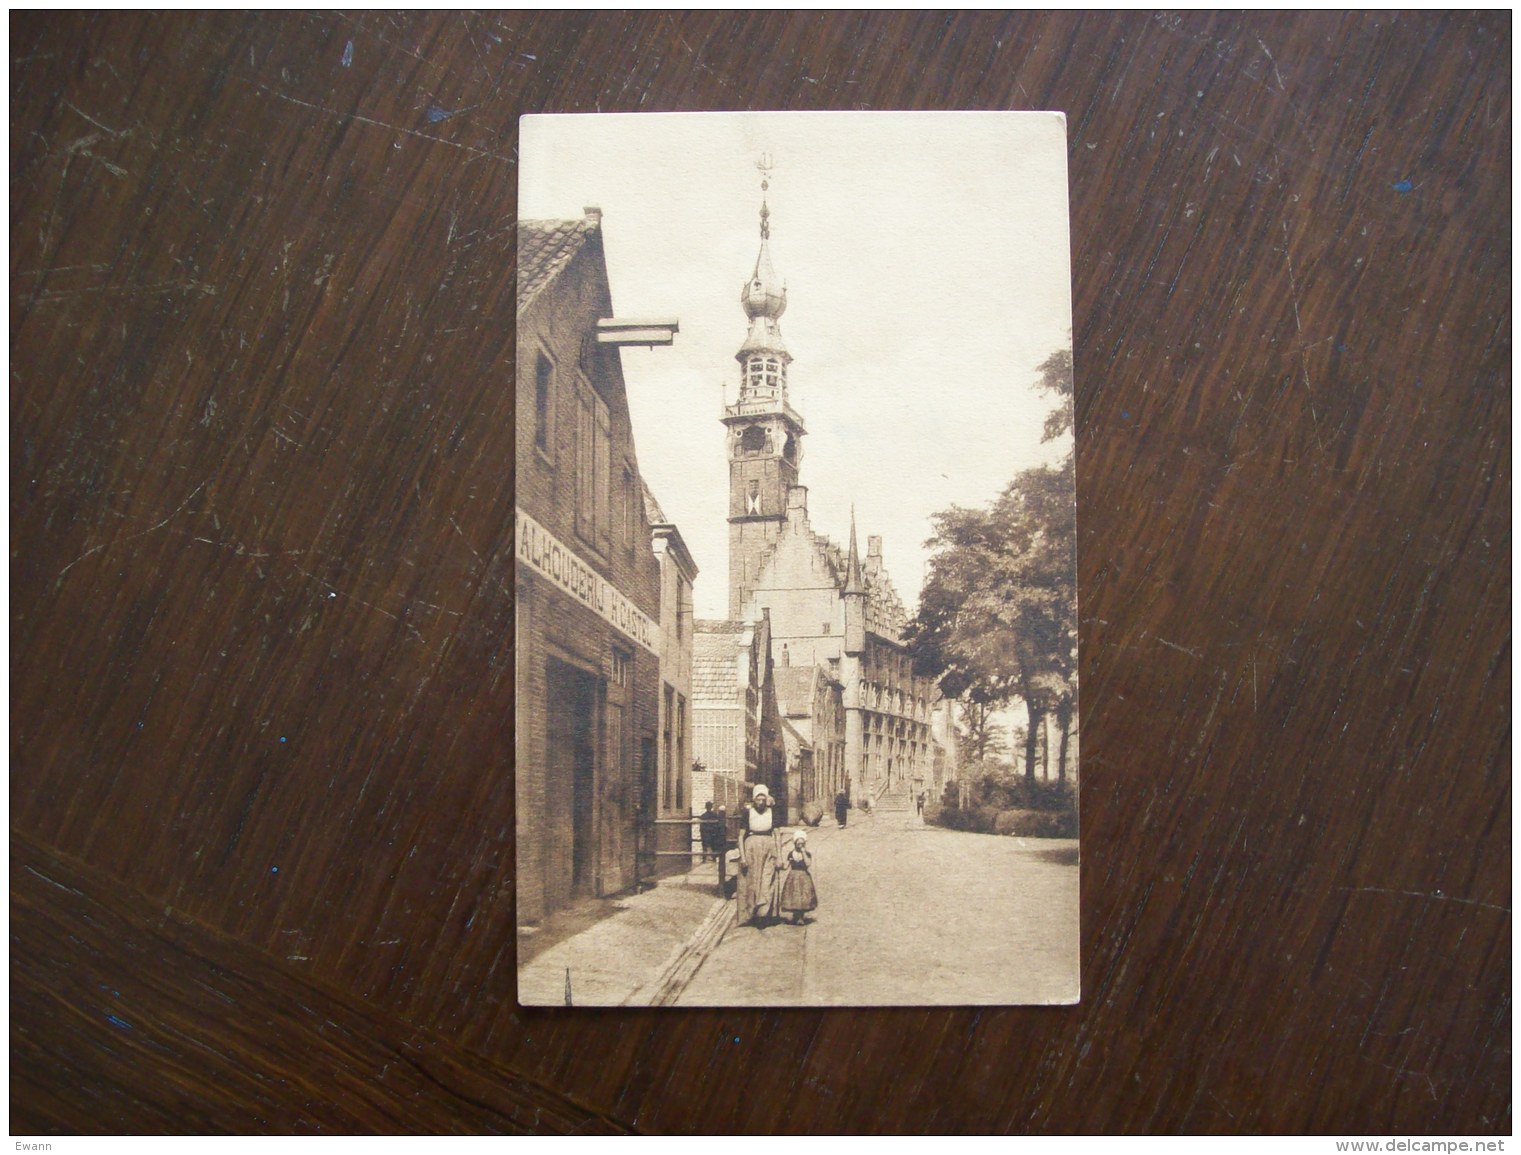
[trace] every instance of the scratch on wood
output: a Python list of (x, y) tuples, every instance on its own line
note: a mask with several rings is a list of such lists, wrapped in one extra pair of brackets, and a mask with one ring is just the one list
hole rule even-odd
[(1259, 46), (1267, 57), (1273, 68), (1274, 76), (1280, 90), (1285, 90), (1285, 86), (1281, 73), (1277, 67), (1275, 59), (1265, 43), (1260, 37), (1255, 37)]
[(1473, 899), (1443, 894), (1440, 890), (1432, 892), (1424, 892), (1375, 887), (1339, 887), (1342, 892), (1381, 894), (1421, 898), (1425, 899), (1460, 903), (1510, 913), (1512, 907), (1489, 903)]
[(192, 501), (208, 483), (209, 479), (201, 483), (168, 515), (159, 522), (143, 531), (114, 539), (91, 548), (64, 567), (55, 580), (55, 590), (69, 570), (90, 556), (103, 550), (152, 533), (164, 527)]
[(1197, 652), (1163, 638), (1154, 635), (1157, 641), (1173, 649), (1195, 658), (1199, 658), (1203, 655)]
[(91, 293), (122, 294), (130, 296), (145, 293), (172, 290), (183, 290), (199, 292), (208, 297), (218, 294), (215, 286), (192, 279), (166, 281), (147, 284), (131, 284), (119, 286), (88, 286), (77, 289), (44, 291), (36, 296), (38, 302), (51, 302)]
[[(1291, 295), (1296, 326), (1296, 334), (1302, 338), (1303, 332), (1298, 297), (1297, 280), (1293, 269), (1287, 224), (1285, 220), (1281, 224), (1284, 236), (1284, 250), (1286, 265), (1290, 281)], [(1307, 395), (1308, 405), (1317, 442), (1319, 442), (1319, 424), (1313, 398), (1313, 390), (1308, 367), (1308, 347), (1301, 342), (1300, 351), (1302, 373)]]
[(283, 94), (262, 84), (257, 84), (259, 89), (282, 100), (336, 117), (386, 129), (464, 151), (474, 155), (514, 163), (512, 159), (501, 154), (478, 148), (354, 113), (346, 113)]
[(29, 866), (23, 868), (38, 878), (69, 893), (82, 896), (82, 892), (78, 890), (61, 883), (38, 871)]
[(64, 101), (65, 106), (82, 118), (109, 135), (118, 138), (122, 138), (130, 135), (131, 129), (118, 130), (112, 129), (85, 113), (72, 103), (68, 101)]

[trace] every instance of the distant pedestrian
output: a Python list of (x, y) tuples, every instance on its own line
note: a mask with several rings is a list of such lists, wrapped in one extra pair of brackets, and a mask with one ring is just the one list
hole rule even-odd
[(715, 811), (713, 801), (707, 801), (703, 813), (699, 818), (700, 837), (703, 850), (703, 860), (707, 861), (709, 856), (721, 856), (724, 851), (724, 840), (723, 819), (720, 813)]
[(775, 918), (777, 895), (776, 877), (779, 857), (779, 832), (775, 827), (775, 813), (767, 788), (763, 785), (756, 785), (753, 792), (752, 803), (741, 811), (742, 827), (740, 837), (739, 875), (736, 892), (736, 921), (740, 926), (750, 922), (762, 928)]
[(918, 814), (922, 817), (925, 799), (925, 794), (922, 790), (916, 797), (916, 809)]
[(838, 826), (844, 828), (847, 822), (847, 813), (849, 806), (849, 799), (847, 794), (842, 788), (835, 797), (835, 812)]
[(801, 924), (805, 913), (816, 909), (818, 905), (816, 887), (811, 875), (812, 853), (806, 849), (806, 834), (800, 830), (794, 836), (792, 845), (783, 862), (785, 872), (782, 884), (779, 904), (781, 911), (790, 916), (794, 925)]

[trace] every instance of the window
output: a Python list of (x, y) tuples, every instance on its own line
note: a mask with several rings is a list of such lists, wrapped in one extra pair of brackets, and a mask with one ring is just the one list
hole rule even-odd
[(673, 781), (675, 776), (675, 759), (677, 751), (673, 743), (673, 722), (674, 704), (676, 700), (673, 689), (668, 685), (664, 687), (664, 702), (665, 710), (664, 727), (662, 736), (664, 757), (662, 792), (662, 808), (670, 812), (674, 803)]
[(553, 366), (544, 354), (540, 353), (537, 358), (535, 374), (535, 443), (538, 448), (546, 453), (550, 453), (551, 443), (552, 384)]
[(741, 451), (747, 455), (761, 453), (765, 451), (767, 440), (764, 429), (759, 426), (749, 426), (743, 433), (740, 443)]
[(615, 687), (627, 687), (633, 660), (633, 656), (631, 652), (614, 647), (611, 652), (610, 669), (610, 680)]
[(611, 466), (610, 419), (607, 405), (597, 398), (596, 413), (597, 426), (594, 442), (596, 540), (605, 552), (609, 545), (610, 534)]
[(576, 455), (576, 529), (581, 538), (606, 553), (610, 533), (609, 516), (611, 453), (610, 417), (607, 404), (584, 382), (578, 392)]
[(675, 757), (670, 768), (675, 782), (675, 808), (679, 811), (684, 810), (686, 804), (684, 787), (685, 771), (687, 766), (686, 721), (687, 702), (684, 696), (677, 694), (676, 698), (675, 721)]
[(637, 505), (637, 488), (633, 471), (626, 465), (623, 470), (622, 491), (622, 524), (619, 531), (623, 542), (630, 548), (634, 546), (639, 524)]

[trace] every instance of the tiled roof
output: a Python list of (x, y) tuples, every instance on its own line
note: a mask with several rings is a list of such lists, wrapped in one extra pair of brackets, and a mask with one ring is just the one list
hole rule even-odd
[(518, 312), (526, 309), (537, 295), (576, 255), (599, 226), (595, 220), (582, 219), (578, 220), (520, 220), (518, 227)]
[(810, 665), (784, 666), (777, 665), (773, 670), (776, 696), (779, 710), (785, 714), (810, 714), (812, 710), (813, 687), (816, 667)]
[(812, 750), (812, 743), (797, 730), (787, 718), (783, 717), (781, 721), (781, 728), (785, 747), (790, 755), (801, 749), (806, 750)]
[(727, 622), (700, 622), (693, 640), (693, 700), (700, 702), (722, 701), (726, 703), (736, 702), (738, 688), (737, 665), (737, 649), (734, 638), (736, 630), (715, 631), (705, 628), (711, 626), (730, 626)]

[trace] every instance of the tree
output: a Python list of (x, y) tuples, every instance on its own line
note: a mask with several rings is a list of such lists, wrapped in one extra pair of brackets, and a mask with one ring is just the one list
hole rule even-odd
[[(1056, 406), (1047, 416), (1043, 431), (1043, 441), (1048, 442), (1074, 433), (1074, 382), (1072, 350), (1069, 345), (1054, 352), (1037, 368), (1041, 376), (1039, 388), (1055, 396)], [(1060, 730), (1060, 742), (1058, 760), (1058, 780), (1065, 782), (1071, 725), (1076, 707), (1076, 624), (1074, 615), (1068, 626), (1070, 637), (1070, 659), (1060, 669), (1061, 684), (1057, 689), (1053, 708)], [(1066, 475), (1071, 504), (1075, 512), (1075, 473), (1072, 453), (1070, 449), (1058, 470)], [(1073, 584), (1070, 605), (1075, 616), (1075, 519), (1071, 524), (1072, 565), (1070, 571)]]
[[(908, 629), (908, 644), (919, 674), (939, 678), (944, 695), (961, 699), (969, 743), (986, 742), (987, 716), (1019, 696), (1028, 713), (1023, 756), (1027, 778), (1035, 778), (1037, 736), (1044, 718), (1051, 713), (1062, 728), (1058, 773), (1063, 780), (1075, 687), (1076, 635), (1075, 602), (1075, 477), (1071, 452), (1056, 466), (1023, 470), (985, 511), (953, 507), (933, 517), (932, 556), (918, 614)], [(1044, 424), (1045, 441), (1065, 436), (1072, 430), (1072, 361), (1069, 349), (1057, 350), (1040, 365), (1040, 388), (1055, 395), (1058, 403)]]
[(962, 731), (958, 736), (960, 762), (965, 764), (980, 763), (998, 759), (1007, 753), (1007, 742), (997, 720), (998, 711), (1004, 703), (980, 700), (968, 694), (958, 702), (957, 712)]
[(1052, 353), (1037, 369), (1041, 376), (1038, 386), (1041, 390), (1056, 395), (1057, 405), (1047, 416), (1043, 429), (1043, 442), (1049, 442), (1074, 431), (1073, 400), (1073, 362), (1071, 348), (1063, 348)]

